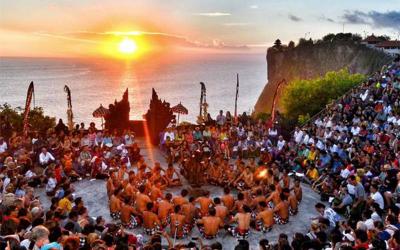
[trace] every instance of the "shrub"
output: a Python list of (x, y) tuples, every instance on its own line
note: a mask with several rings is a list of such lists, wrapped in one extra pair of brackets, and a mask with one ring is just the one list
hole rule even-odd
[[(30, 126), (30, 131), (37, 131), (41, 133), (45, 132), (49, 129), (55, 127), (55, 118), (47, 116), (44, 113), (43, 108), (39, 107), (36, 107), (30, 110), (28, 122)], [(1, 116), (0, 123), (4, 123), (7, 119), (11, 126), (13, 131), (22, 132), (23, 128), (23, 121), (24, 111), (21, 107), (12, 108), (9, 104), (5, 103), (6, 104), (0, 105), (0, 118)]]
[(311, 117), (320, 111), (329, 103), (343, 95), (349, 90), (360, 83), (365, 80), (365, 76), (361, 74), (350, 74), (347, 68), (336, 72), (327, 72), (324, 77), (308, 80), (295, 80), (288, 84), (283, 91), (283, 95), (281, 101), (287, 116), (300, 122), (304, 123), (307, 116)]

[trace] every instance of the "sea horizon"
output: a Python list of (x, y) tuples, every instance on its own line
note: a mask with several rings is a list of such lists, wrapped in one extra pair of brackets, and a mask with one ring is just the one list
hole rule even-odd
[(251, 112), (259, 96), (267, 81), (267, 71), (265, 54), (244, 53), (205, 53), (203, 54), (182, 54), (169, 58), (169, 54), (144, 61), (132, 61), (110, 60), (105, 58), (49, 57), (0, 57), (0, 93), (3, 97), (0, 104), (8, 103), (14, 107), (24, 107), (27, 88), (32, 80), (35, 85), (35, 105), (43, 108), (46, 115), (53, 116), (66, 122), (67, 101), (63, 88), (68, 84), (72, 93), (72, 101), (75, 123), (83, 122), (88, 123), (93, 121), (100, 126), (100, 119), (92, 118), (92, 112), (101, 104), (106, 107), (115, 100), (120, 100), (124, 91), (128, 88), (131, 108), (130, 119), (134, 120), (143, 119), (142, 115), (146, 113), (150, 101), (152, 87), (156, 90), (162, 100), (168, 101), (172, 107), (180, 102), (189, 109), (189, 115), (180, 117), (182, 121), (196, 122), (199, 108), (200, 88), (199, 82), (205, 82), (207, 89), (207, 99), (210, 114), (215, 117), (220, 109), (233, 112), (236, 83), (236, 72), (240, 77), (240, 82), (238, 106), (238, 113)]

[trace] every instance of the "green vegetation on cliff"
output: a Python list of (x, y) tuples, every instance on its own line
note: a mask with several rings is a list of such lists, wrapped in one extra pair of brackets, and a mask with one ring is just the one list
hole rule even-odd
[[(319, 40), (305, 39), (300, 39), (298, 43), (290, 42), (286, 46), (279, 41), (275, 42), (274, 46), (270, 47), (267, 52), (268, 81), (255, 106), (254, 113), (270, 113), (272, 106), (272, 99), (277, 88), (277, 84), (284, 79), (289, 83), (297, 79), (313, 79), (319, 77), (323, 77), (328, 71), (339, 71), (346, 67), (351, 74), (358, 73), (368, 75), (378, 70), (385, 64), (394, 59), (391, 56), (379, 50), (368, 47), (360, 43), (361, 37), (350, 33), (340, 33), (336, 34), (329, 34)], [(286, 111), (279, 100), (281, 99), (284, 88), (280, 88), (278, 95), (278, 101), (277, 110), (285, 113)]]
[(281, 101), (286, 113), (286, 116), (291, 119), (296, 119), (301, 123), (308, 117), (315, 115), (329, 103), (335, 100), (366, 79), (365, 75), (359, 74), (350, 74), (349, 69), (343, 69), (338, 71), (331, 71), (326, 73), (323, 77), (307, 80), (296, 80), (292, 81), (283, 89)]
[[(6, 127), (10, 127), (14, 131), (21, 132), (23, 128), (23, 121), (24, 111), (21, 107), (13, 108), (8, 104), (6, 103), (0, 106), (0, 124), (2, 128)], [(28, 122), (32, 128), (36, 131), (43, 133), (49, 129), (55, 127), (55, 118), (47, 116), (44, 113), (43, 108), (39, 107), (34, 107), (36, 108), (31, 109), (29, 115)]]

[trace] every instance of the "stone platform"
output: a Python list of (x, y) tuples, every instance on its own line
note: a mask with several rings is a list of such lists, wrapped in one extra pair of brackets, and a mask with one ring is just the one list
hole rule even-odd
[[(290, 239), (296, 231), (304, 233), (308, 231), (310, 224), (310, 218), (315, 217), (316, 213), (314, 206), (319, 200), (319, 196), (307, 185), (302, 185), (303, 191), (303, 200), (299, 207), (299, 213), (295, 216), (291, 216), (289, 224), (283, 225), (275, 225), (271, 231), (267, 233), (263, 233), (252, 230), (248, 239), (251, 245), (251, 249), (258, 249), (257, 245), (260, 239), (266, 238), (271, 242), (276, 242), (281, 233), (289, 234)], [(75, 197), (82, 197), (85, 205), (89, 210), (89, 215), (94, 217), (103, 216), (107, 222), (111, 220), (108, 207), (108, 199), (106, 191), (106, 184), (104, 180), (84, 180), (73, 184), (76, 190)], [(145, 144), (143, 140), (139, 140), (141, 151), (150, 167), (153, 165), (152, 159), (160, 162), (162, 167), (166, 167), (166, 162), (158, 148)], [(221, 230), (217, 239), (211, 241), (203, 240), (203, 244), (207, 244), (218, 241), (228, 250), (234, 249), (234, 247), (237, 243), (236, 239), (225, 233), (225, 230)], [(40, 197), (45, 209), (48, 209), (50, 205), (50, 200), (46, 195), (43, 189), (38, 189), (37, 193)], [(222, 196), (222, 190), (220, 187), (210, 186), (203, 186), (202, 188), (211, 191), (211, 197)], [(191, 235), (186, 239), (176, 241), (188, 243), (192, 237), (201, 237), (197, 228), (194, 228)], [(183, 187), (168, 189), (167, 191), (177, 195)], [(143, 229), (139, 228), (132, 231), (136, 234), (144, 234)], [(185, 179), (183, 181), (184, 186), (188, 185)]]

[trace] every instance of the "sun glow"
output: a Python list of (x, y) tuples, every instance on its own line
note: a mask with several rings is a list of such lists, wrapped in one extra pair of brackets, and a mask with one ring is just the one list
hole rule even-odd
[(112, 31), (114, 32), (107, 32), (108, 38), (103, 41), (99, 44), (99, 51), (104, 55), (110, 58), (114, 58), (124, 60), (137, 60), (145, 58), (150, 53), (154, 51), (154, 49), (149, 41), (138, 32), (134, 31), (126, 32)]
[(124, 40), (120, 42), (118, 47), (119, 51), (120, 52), (124, 54), (132, 54), (136, 52), (138, 48), (136, 43), (135, 41), (128, 38), (125, 38)]

